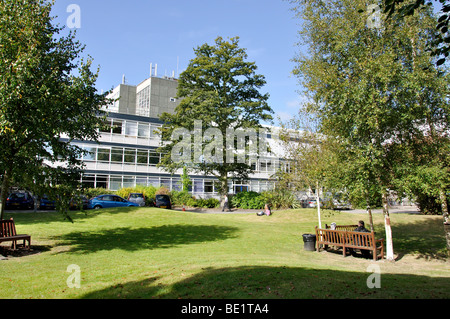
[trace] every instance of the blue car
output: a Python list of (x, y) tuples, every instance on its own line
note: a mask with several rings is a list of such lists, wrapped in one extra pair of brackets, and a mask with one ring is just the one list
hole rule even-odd
[(130, 207), (132, 206), (139, 207), (139, 205), (135, 203), (129, 201), (119, 196), (115, 195), (100, 195), (90, 200), (88, 208), (93, 209), (107, 208), (114, 207)]
[(47, 195), (43, 195), (39, 200), (39, 208), (42, 209), (55, 209), (56, 207), (56, 201), (52, 200), (49, 199)]

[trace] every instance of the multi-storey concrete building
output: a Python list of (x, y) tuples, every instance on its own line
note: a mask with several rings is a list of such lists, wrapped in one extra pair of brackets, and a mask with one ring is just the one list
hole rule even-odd
[[(86, 166), (86, 170), (82, 177), (82, 183), (88, 187), (101, 187), (114, 190), (124, 187), (131, 187), (137, 185), (144, 185), (165, 186), (171, 190), (177, 190), (181, 189), (180, 174), (171, 175), (157, 167), (161, 155), (156, 151), (160, 144), (160, 138), (154, 131), (163, 124), (158, 117), (164, 112), (173, 112), (179, 101), (175, 98), (177, 94), (177, 78), (151, 76), (136, 86), (125, 84), (125, 81), (116, 87), (108, 97), (115, 100), (104, 109), (108, 112), (106, 129), (101, 132), (99, 143), (81, 141), (73, 142), (89, 152), (82, 158)], [(247, 190), (262, 191), (273, 188), (273, 182), (270, 177), (274, 174), (280, 162), (278, 157), (268, 154), (259, 157), (254, 164), (255, 172), (248, 181), (229, 181), (229, 192), (234, 193)], [(218, 196), (214, 183), (214, 177), (201, 175), (191, 175), (192, 185), (192, 193), (199, 197), (214, 197)], [(272, 149), (276, 148), (275, 141), (268, 134), (268, 141)]]

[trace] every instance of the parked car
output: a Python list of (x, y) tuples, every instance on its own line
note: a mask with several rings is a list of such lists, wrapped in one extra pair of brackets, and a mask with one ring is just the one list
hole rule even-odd
[(334, 198), (332, 201), (333, 205), (333, 209), (343, 209), (347, 210), (351, 209), (351, 205), (350, 202), (340, 199)]
[[(317, 202), (316, 198), (312, 197), (310, 197), (308, 198), (303, 200), (302, 203), (302, 207), (305, 208), (316, 208), (317, 206)], [(320, 207), (323, 207), (323, 201), (322, 199), (318, 199), (320, 200)]]
[(18, 191), (12, 193), (7, 197), (6, 202), (6, 209), (33, 209), (34, 207), (34, 199), (31, 193), (27, 191)]
[(39, 208), (42, 209), (55, 209), (56, 207), (56, 201), (54, 200), (49, 199), (47, 195), (43, 195), (43, 196), (39, 198)]
[(95, 197), (89, 201), (89, 205), (88, 208), (93, 209), (105, 208), (116, 207), (123, 207), (140, 206), (137, 204), (129, 201), (119, 196), (115, 195), (105, 194), (107, 195), (102, 195)]
[(138, 204), (140, 206), (145, 206), (145, 198), (143, 193), (130, 193), (128, 197), (128, 201)]
[(79, 195), (72, 198), (71, 199), (69, 205), (70, 209), (81, 209), (81, 205), (83, 209), (87, 209), (89, 205), (89, 200), (86, 196), (82, 195)]
[(162, 208), (166, 208), (170, 209), (172, 208), (171, 201), (169, 195), (165, 195), (161, 194), (162, 195), (155, 195), (155, 207)]

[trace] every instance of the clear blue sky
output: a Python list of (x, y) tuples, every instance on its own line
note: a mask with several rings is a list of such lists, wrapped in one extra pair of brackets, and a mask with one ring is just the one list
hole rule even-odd
[(205, 43), (213, 44), (218, 35), (224, 38), (240, 36), (240, 46), (247, 49), (248, 60), (256, 63), (259, 73), (265, 76), (267, 83), (261, 92), (270, 94), (270, 105), (277, 115), (284, 119), (297, 112), (299, 99), (297, 79), (291, 75), (294, 64), (291, 60), (295, 55), (298, 48), (296, 47), (298, 26), (288, 2), (283, 0), (107, 0), (57, 0), (52, 10), (58, 24), (67, 26), (67, 20), (74, 11), (66, 12), (70, 4), (77, 4), (80, 9), (81, 28), (76, 28), (78, 41), (86, 45), (85, 53), (93, 57), (95, 65), (100, 65), (100, 74), (97, 84), (98, 90), (108, 90), (120, 84), (124, 73), (128, 84), (136, 85), (150, 76), (150, 63), (158, 64), (158, 76), (177, 74), (183, 71), (194, 56), (193, 49)]

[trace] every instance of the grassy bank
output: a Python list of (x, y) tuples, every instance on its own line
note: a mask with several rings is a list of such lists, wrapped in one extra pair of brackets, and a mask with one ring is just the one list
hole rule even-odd
[[(441, 217), (403, 214), (392, 214), (391, 220), (397, 262), (377, 261), (354, 257), (343, 257), (340, 252), (310, 252), (303, 249), (302, 233), (312, 233), (317, 222), (316, 211), (307, 209), (278, 211), (271, 216), (259, 217), (254, 214), (204, 214), (145, 208), (122, 208), (72, 213), (74, 223), (64, 221), (58, 213), (18, 213), (6, 215), (15, 219), (19, 233), (29, 233), (32, 237), (33, 252), (28, 255), (0, 260), (0, 298), (286, 298), (447, 298), (450, 276)], [(325, 211), (321, 223), (355, 224), (359, 219), (367, 220), (367, 215)], [(66, 269), (73, 264), (80, 268), (81, 284), (80, 289), (68, 287), (67, 280), (71, 274)], [(367, 288), (367, 279), (371, 274), (370, 265), (379, 267), (382, 288)], [(384, 236), (383, 217), (379, 214), (374, 216), (375, 229), (380, 238)]]

